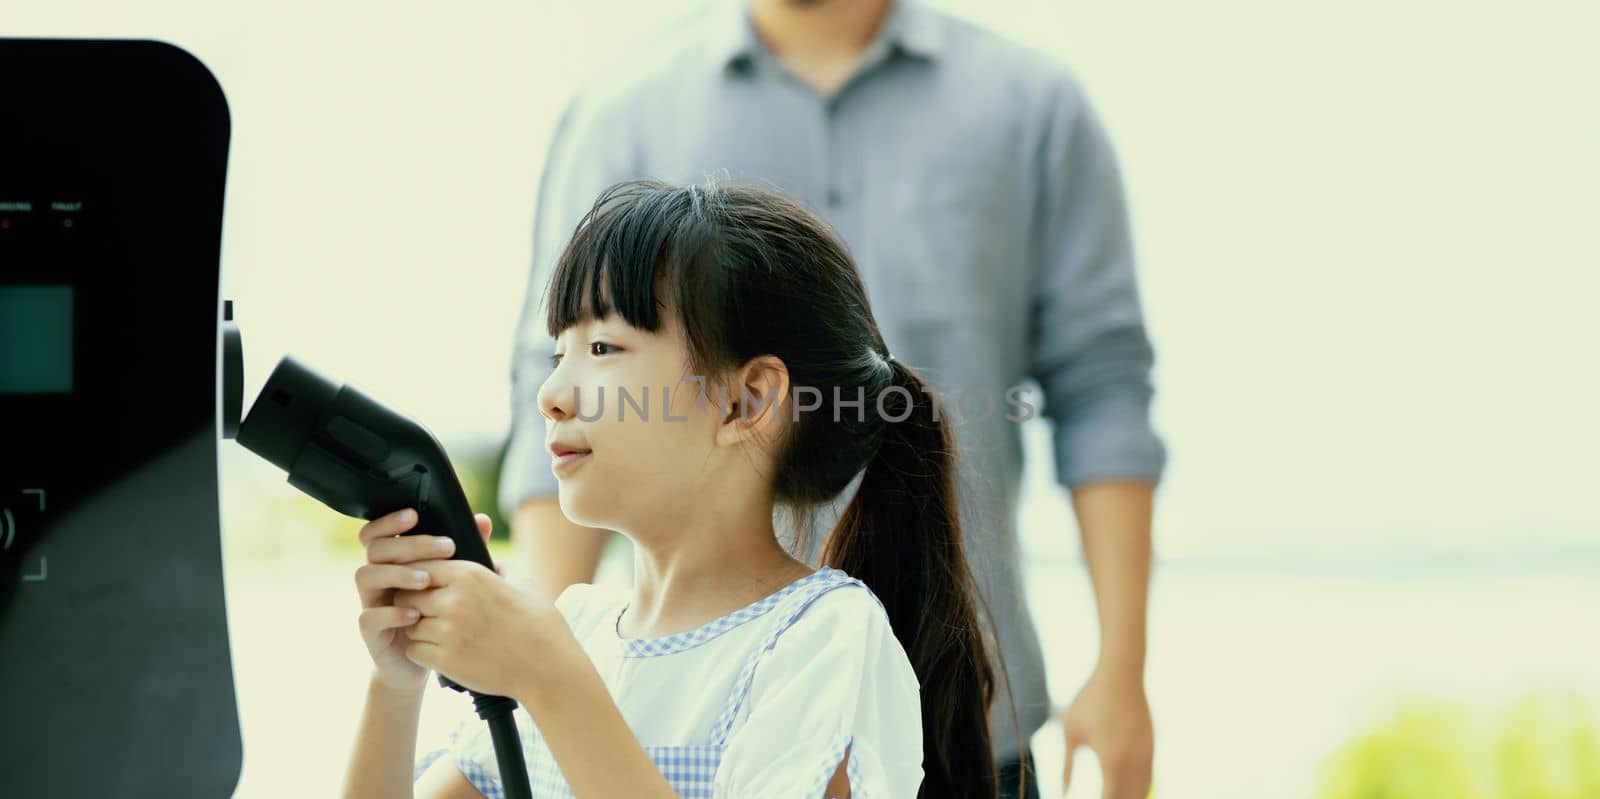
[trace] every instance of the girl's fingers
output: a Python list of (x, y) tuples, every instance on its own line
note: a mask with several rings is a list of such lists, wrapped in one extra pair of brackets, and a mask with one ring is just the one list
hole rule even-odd
[(361, 527), (358, 538), (361, 543), (365, 544), (376, 539), (397, 535), (411, 529), (417, 522), (416, 510), (409, 508), (405, 508), (370, 521)]
[(364, 608), (373, 608), (384, 601), (385, 593), (391, 589), (420, 590), (429, 584), (428, 572), (402, 565), (392, 564), (373, 564), (369, 563), (358, 568), (355, 573), (355, 582)]
[(418, 535), (400, 535), (377, 539), (369, 542), (366, 546), (369, 563), (407, 563), (422, 560), (447, 559), (454, 553), (454, 542), (448, 536)]
[(364, 609), (359, 615), (358, 624), (364, 635), (371, 636), (388, 629), (407, 626), (415, 623), (420, 616), (413, 609), (393, 606), (383, 606)]
[[(492, 531), (492, 519), (486, 514), (479, 513), (474, 516), (481, 536), (486, 546), (491, 539)], [(503, 576), (502, 566), (497, 563), (494, 566), (494, 571)]]

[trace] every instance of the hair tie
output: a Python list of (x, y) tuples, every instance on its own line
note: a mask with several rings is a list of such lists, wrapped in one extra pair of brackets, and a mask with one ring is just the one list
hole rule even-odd
[(895, 360), (894, 353), (890, 352), (885, 355), (885, 360), (888, 362), (894, 362)]

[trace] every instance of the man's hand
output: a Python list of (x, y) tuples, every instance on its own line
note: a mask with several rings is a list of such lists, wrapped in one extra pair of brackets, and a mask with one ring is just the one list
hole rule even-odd
[(1140, 675), (1120, 674), (1098, 668), (1061, 716), (1065, 733), (1066, 753), (1063, 777), (1063, 792), (1070, 786), (1074, 754), (1077, 746), (1086, 745), (1096, 753), (1103, 775), (1102, 799), (1147, 799), (1152, 779), (1153, 741), (1153, 723)]

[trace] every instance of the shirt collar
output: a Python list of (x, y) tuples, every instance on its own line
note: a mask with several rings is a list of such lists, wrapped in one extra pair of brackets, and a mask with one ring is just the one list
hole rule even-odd
[[(875, 40), (883, 40), (910, 54), (933, 60), (942, 52), (944, 40), (941, 22), (935, 12), (925, 6), (923, 0), (890, 0), (890, 7), (875, 36)], [(748, 0), (727, 0), (719, 11), (722, 24), (718, 49), (721, 65), (725, 68), (741, 64), (766, 52), (766, 48), (750, 20)]]

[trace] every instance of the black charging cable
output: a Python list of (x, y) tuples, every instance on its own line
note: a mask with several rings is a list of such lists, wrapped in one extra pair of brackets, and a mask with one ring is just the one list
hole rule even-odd
[(439, 680), (441, 685), (471, 695), (477, 715), (488, 724), (503, 787), (508, 799), (532, 799), (519, 735), (513, 713), (518, 705), (515, 700), (505, 697), (477, 693), (461, 687), (440, 673)]

